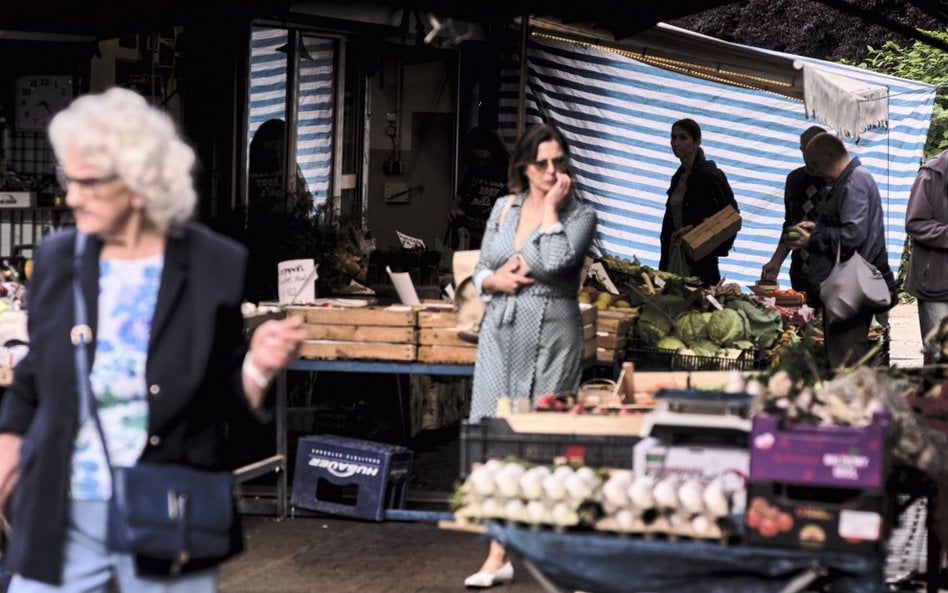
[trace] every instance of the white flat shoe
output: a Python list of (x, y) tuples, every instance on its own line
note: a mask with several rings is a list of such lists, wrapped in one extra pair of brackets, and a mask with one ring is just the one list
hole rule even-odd
[(513, 581), (514, 572), (512, 564), (508, 561), (495, 572), (479, 572), (471, 575), (465, 579), (464, 583), (466, 587), (473, 588), (489, 588), (507, 582)]

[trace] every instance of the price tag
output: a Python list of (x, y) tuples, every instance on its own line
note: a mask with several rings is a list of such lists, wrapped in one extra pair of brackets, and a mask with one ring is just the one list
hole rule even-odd
[(423, 240), (403, 233), (396, 230), (396, 234), (403, 248), (407, 250), (412, 250), (417, 249), (422, 250), (426, 250), (426, 246)]
[(708, 301), (715, 309), (720, 310), (724, 309), (723, 305), (712, 295), (709, 293), (706, 297)]
[(610, 293), (614, 295), (618, 295), (619, 291), (609, 277), (605, 268), (601, 262), (595, 262), (588, 268), (587, 277), (591, 278), (598, 282)]

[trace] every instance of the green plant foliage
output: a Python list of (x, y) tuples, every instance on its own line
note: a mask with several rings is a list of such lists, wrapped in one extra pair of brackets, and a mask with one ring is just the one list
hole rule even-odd
[[(948, 85), (948, 54), (939, 49), (916, 40), (910, 47), (903, 47), (889, 40), (878, 48), (868, 47), (867, 57), (859, 66), (881, 73), (935, 85)], [(937, 89), (929, 132), (924, 151), (925, 160), (948, 148), (948, 86)], [(926, 35), (948, 42), (948, 31), (923, 31)]]

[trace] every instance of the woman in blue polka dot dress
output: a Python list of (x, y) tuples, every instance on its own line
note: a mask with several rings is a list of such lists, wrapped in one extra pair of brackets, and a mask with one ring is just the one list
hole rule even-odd
[[(594, 207), (580, 201), (570, 192), (569, 148), (563, 136), (555, 127), (545, 124), (532, 127), (524, 134), (511, 156), (508, 186), (515, 193), (506, 216), (501, 215), (509, 198), (497, 199), (487, 224), (473, 283), (488, 304), (481, 327), (473, 384), (471, 421), (495, 414), (498, 397), (533, 400), (545, 393), (575, 393), (580, 381), (582, 346), (582, 326), (577, 298), (579, 276), (595, 234), (597, 219)], [(480, 571), (464, 581), (468, 587), (488, 587), (511, 580), (514, 572), (501, 545), (492, 541), (491, 550)]]

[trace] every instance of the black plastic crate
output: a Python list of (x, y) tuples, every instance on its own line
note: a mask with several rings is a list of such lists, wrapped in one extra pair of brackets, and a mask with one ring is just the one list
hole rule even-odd
[(632, 448), (641, 439), (637, 436), (596, 435), (565, 433), (528, 433), (514, 432), (506, 421), (501, 418), (487, 418), (478, 423), (462, 422), (461, 427), (460, 476), (467, 476), (472, 465), (493, 458), (502, 459), (512, 457), (536, 464), (550, 464), (558, 457), (566, 455), (570, 449), (581, 448), (584, 452), (584, 464), (593, 467), (632, 468)]
[(727, 371), (732, 370), (745, 371), (761, 369), (769, 365), (771, 357), (761, 351), (742, 351), (738, 357), (734, 358), (681, 354), (677, 351), (644, 346), (637, 344), (626, 347), (625, 361), (634, 362), (636, 370), (667, 371)]

